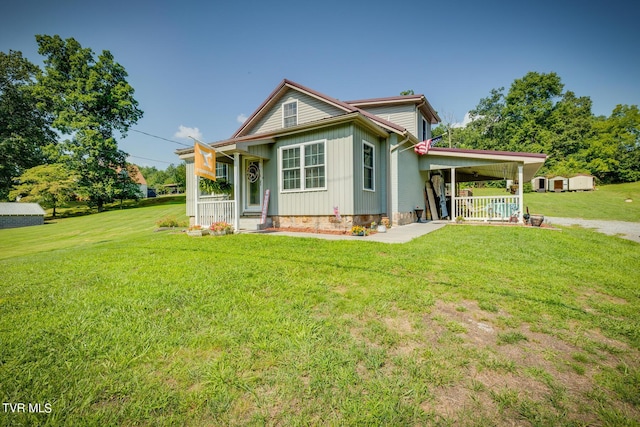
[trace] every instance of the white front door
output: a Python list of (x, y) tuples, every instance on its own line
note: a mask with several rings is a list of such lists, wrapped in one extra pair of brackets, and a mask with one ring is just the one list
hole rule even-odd
[(263, 190), (262, 187), (262, 161), (259, 159), (244, 159), (244, 178), (243, 182), (244, 204), (244, 210), (248, 212), (261, 212), (261, 207)]

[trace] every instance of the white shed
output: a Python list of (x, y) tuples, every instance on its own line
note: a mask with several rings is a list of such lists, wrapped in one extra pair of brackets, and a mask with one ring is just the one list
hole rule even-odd
[(45, 211), (42, 208), (38, 203), (30, 203), (11, 202), (7, 203), (0, 203), (0, 229), (7, 228), (12, 228), (44, 224)]
[(547, 187), (547, 178), (543, 176), (538, 176), (540, 177), (534, 177), (531, 181), (531, 183), (533, 191), (538, 192), (545, 192)]
[(587, 174), (578, 174), (569, 178), (568, 179), (568, 191), (591, 191), (595, 189), (595, 177)]
[(547, 179), (547, 191), (563, 192), (569, 190), (568, 182), (568, 178), (560, 176), (555, 176)]

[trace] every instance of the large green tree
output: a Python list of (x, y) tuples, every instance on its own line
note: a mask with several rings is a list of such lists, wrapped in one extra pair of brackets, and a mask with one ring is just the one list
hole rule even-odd
[(79, 172), (81, 193), (87, 197), (90, 204), (102, 210), (104, 204), (113, 200), (123, 186), (118, 171), (125, 168), (127, 154), (118, 148), (116, 136), (125, 136), (128, 129), (140, 119), (143, 113), (134, 97), (134, 89), (126, 80), (127, 74), (123, 66), (116, 62), (110, 51), (103, 51), (96, 59), (92, 50), (83, 47), (73, 38), (64, 40), (59, 36), (37, 35), (36, 39), (39, 47), (39, 53), (44, 56), (44, 72), (38, 77), (37, 94), (44, 101), (43, 106), (53, 114), (53, 127), (70, 138), (63, 143), (63, 153), (72, 169)]
[(53, 208), (53, 216), (56, 217), (56, 208), (69, 201), (75, 198), (76, 193), (78, 186), (79, 177), (75, 172), (71, 171), (63, 164), (54, 163), (36, 166), (25, 171), (19, 178), (20, 184), (15, 187), (9, 194), (10, 199), (19, 199), (22, 201), (40, 203), (44, 208)]
[(585, 147), (579, 154), (581, 160), (585, 162), (589, 170), (603, 182), (631, 182), (640, 180), (640, 112), (637, 105), (618, 105), (614, 109), (610, 117), (606, 118), (601, 117), (594, 121), (594, 135), (589, 138)]
[(8, 53), (0, 52), (0, 199), (5, 199), (16, 178), (22, 174), (25, 170), (46, 162), (46, 146), (54, 142), (54, 134), (49, 127), (50, 117), (46, 110), (39, 107), (37, 97), (33, 90), (35, 81), (40, 72), (39, 68), (24, 58), (20, 52), (10, 51)]

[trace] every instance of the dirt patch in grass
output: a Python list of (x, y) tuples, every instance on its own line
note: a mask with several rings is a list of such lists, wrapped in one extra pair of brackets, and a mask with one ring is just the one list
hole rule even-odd
[[(448, 387), (439, 389), (436, 398), (426, 406), (450, 420), (460, 419), (469, 408), (489, 408), (496, 405), (501, 413), (524, 418), (534, 417), (550, 420), (565, 418), (590, 424), (600, 422), (587, 398), (595, 392), (605, 393), (610, 404), (619, 411), (637, 418), (640, 414), (638, 408), (620, 401), (610, 392), (601, 388), (597, 379), (604, 368), (612, 368), (623, 363), (631, 363), (634, 367), (639, 359), (638, 353), (625, 344), (604, 336), (598, 331), (571, 331), (570, 336), (583, 335), (589, 342), (590, 354), (585, 356), (585, 349), (578, 345), (561, 339), (562, 331), (555, 335), (535, 331), (527, 324), (523, 323), (513, 329), (502, 325), (509, 314), (499, 311), (495, 313), (482, 310), (475, 301), (447, 303), (439, 301), (426, 319), (430, 331), (424, 337), (435, 345), (434, 339), (447, 328), (442, 326), (452, 321), (465, 326), (466, 332), (457, 332), (463, 339), (461, 349), (470, 349), (484, 357), (470, 359), (464, 380)], [(508, 340), (500, 341), (501, 333), (519, 337), (513, 344)], [(613, 349), (613, 354), (607, 353), (605, 349)]]
[[(376, 319), (375, 324), (381, 334), (396, 337), (387, 343), (369, 330), (370, 326), (355, 320), (351, 328), (351, 336), (373, 351), (384, 351), (386, 355), (380, 369), (392, 376), (405, 369), (402, 360), (410, 361), (425, 370), (436, 373), (429, 383), (430, 395), (420, 406), (425, 413), (445, 423), (464, 423), (472, 419), (498, 425), (513, 425), (515, 419), (523, 425), (541, 423), (549, 425), (572, 423), (598, 425), (603, 423), (600, 414), (604, 410), (593, 407), (593, 395), (598, 394), (609, 412), (622, 414), (633, 419), (640, 419), (639, 408), (621, 398), (612, 390), (602, 386), (601, 376), (603, 372), (619, 369), (621, 364), (635, 367), (640, 359), (639, 352), (620, 342), (604, 336), (597, 330), (560, 330), (540, 332), (533, 326), (518, 320), (501, 310), (491, 311), (482, 310), (476, 301), (443, 302), (439, 300), (428, 314), (418, 315), (394, 309), (390, 315)], [(361, 379), (368, 380), (372, 371), (361, 362), (355, 367)]]

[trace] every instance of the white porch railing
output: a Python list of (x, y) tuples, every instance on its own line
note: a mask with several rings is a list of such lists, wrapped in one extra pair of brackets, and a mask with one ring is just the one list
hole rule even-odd
[(463, 217), (465, 220), (478, 221), (507, 221), (513, 216), (518, 216), (520, 211), (519, 204), (519, 196), (483, 196), (481, 197), (455, 197), (455, 208), (453, 218)]
[(235, 200), (219, 200), (201, 197), (198, 203), (198, 224), (207, 227), (216, 222), (221, 222), (223, 221), (233, 225), (234, 223), (234, 210)]

